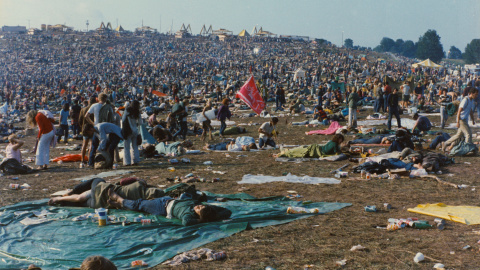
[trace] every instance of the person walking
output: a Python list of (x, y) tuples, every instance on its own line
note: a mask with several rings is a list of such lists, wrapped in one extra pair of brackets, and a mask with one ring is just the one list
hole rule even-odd
[(352, 128), (356, 128), (357, 126), (357, 104), (360, 98), (355, 88), (355, 86), (351, 86), (351, 91), (347, 99), (348, 109), (349, 109), (348, 122), (348, 127)]
[(468, 124), (469, 118), (470, 116), (472, 119), (472, 124), (475, 125), (474, 113), (476, 105), (474, 101), (478, 95), (478, 90), (475, 88), (471, 88), (468, 96), (464, 97), (461, 102), (457, 114), (457, 124), (456, 126), (458, 129), (457, 133), (448, 140), (442, 144), (442, 150), (444, 151), (448, 150), (445, 148), (457, 140), (459, 141), (463, 135), (466, 143), (472, 143), (472, 132)]

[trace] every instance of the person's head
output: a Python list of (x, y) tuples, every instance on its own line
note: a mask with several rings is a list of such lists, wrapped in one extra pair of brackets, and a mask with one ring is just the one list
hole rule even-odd
[(472, 87), (469, 91), (469, 96), (472, 98), (476, 98), (478, 95), (478, 89)]
[(128, 105), (127, 110), (129, 113), (131, 115), (136, 119), (140, 117), (140, 104), (138, 100), (134, 100)]
[(256, 144), (255, 143), (251, 143), (248, 145), (250, 149), (258, 149)]
[(106, 103), (108, 97), (107, 96), (105, 93), (100, 93), (98, 97), (99, 102), (103, 104), (104, 103)]
[(199, 216), (199, 219), (201, 223), (215, 221), (216, 217), (216, 213), (213, 207), (209, 205), (196, 205), (194, 208), (195, 213)]
[(229, 105), (230, 101), (230, 99), (228, 98), (226, 98), (222, 100), (222, 105), (227, 106)]
[(164, 134), (165, 132), (160, 127), (156, 126), (156, 128), (155, 126), (152, 132), (153, 137), (158, 141), (160, 141), (164, 139), (165, 134)]
[(79, 268), (82, 270), (117, 270), (117, 267), (108, 259), (102, 256), (90, 256), (85, 259), (82, 263), (81, 267)]
[(91, 105), (95, 104), (97, 101), (96, 102), (96, 97), (93, 96), (89, 98), (88, 104)]
[(341, 144), (344, 140), (344, 136), (341, 134), (337, 134), (333, 136), (332, 141), (333, 142), (339, 144)]
[(393, 94), (396, 94), (398, 91), (398, 89), (396, 88), (393, 89)]
[(416, 112), (413, 116), (413, 120), (417, 120), (419, 118), (419, 114), (417, 113)]
[(35, 118), (38, 112), (36, 110), (32, 110), (27, 113), (26, 120), (27, 125), (33, 128), (37, 125), (36, 119)]
[(63, 110), (65, 111), (69, 111), (69, 103), (65, 103), (62, 107)]
[(272, 125), (276, 125), (279, 121), (277, 117), (273, 117), (271, 120)]

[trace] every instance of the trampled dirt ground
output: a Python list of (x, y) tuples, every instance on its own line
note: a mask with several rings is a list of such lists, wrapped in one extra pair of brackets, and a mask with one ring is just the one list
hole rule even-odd
[[(185, 175), (191, 172), (208, 179), (219, 177), (221, 181), (214, 183), (196, 183), (197, 189), (220, 193), (237, 193), (242, 187), (244, 192), (258, 197), (286, 195), (288, 190), (296, 190), (303, 200), (352, 203), (354, 205), (338, 211), (280, 225), (241, 232), (231, 237), (208, 244), (204, 247), (227, 252), (226, 260), (210, 262), (204, 261), (187, 263), (177, 269), (264, 269), (269, 266), (279, 269), (303, 269), (305, 265), (312, 265), (312, 269), (339, 269), (335, 262), (346, 259), (346, 264), (342, 269), (431, 269), (435, 263), (441, 262), (449, 269), (480, 269), (478, 240), (480, 235), (474, 232), (480, 230), (478, 226), (469, 226), (458, 223), (448, 222), (445, 230), (420, 230), (408, 228), (391, 232), (374, 227), (387, 225), (387, 219), (391, 217), (397, 218), (416, 217), (433, 222), (434, 218), (407, 212), (408, 208), (414, 207), (418, 204), (442, 202), (451, 205), (478, 205), (478, 188), (455, 189), (433, 181), (420, 179), (376, 180), (368, 181), (345, 179), (339, 185), (315, 185), (280, 183), (273, 183), (258, 185), (237, 185), (245, 173), (280, 176), (285, 172), (302, 175), (331, 177), (329, 172), (350, 161), (330, 162), (316, 161), (300, 163), (279, 163), (269, 156), (279, 150), (255, 152), (230, 153), (230, 157), (226, 157), (225, 153), (208, 153), (188, 156), (192, 163), (176, 165), (176, 172), (166, 171), (170, 165), (165, 158), (142, 161), (131, 176), (143, 177), (152, 185), (172, 185), (165, 179)], [(20, 175), (18, 180), (12, 180), (13, 176), (2, 176), (0, 204), (4, 206), (22, 201), (46, 198), (53, 192), (73, 187), (76, 183), (73, 178), (100, 172), (95, 170), (79, 168), (79, 163), (52, 164), (48, 170), (35, 175)], [(479, 157), (455, 157), (456, 163), (443, 169), (440, 178), (456, 184), (479, 185)], [(331, 136), (305, 136), (304, 132), (318, 128), (286, 125), (286, 121), (303, 121), (305, 116), (289, 117), (281, 118), (278, 128), (280, 132), (279, 142), (289, 144), (325, 143)], [(364, 212), (364, 205), (376, 205), (379, 209), (387, 201), (394, 209), (374, 213)], [(27, 183), (33, 187), (28, 190), (8, 190), (8, 183)], [(213, 161), (212, 169), (228, 172), (222, 176), (204, 170), (203, 161)], [(263, 123), (266, 119), (254, 117), (245, 119), (231, 118), (238, 123), (243, 122)], [(412, 261), (416, 252), (421, 252), (428, 258), (418, 265)], [(53, 149), (51, 157), (72, 153), (63, 149)], [(258, 126), (247, 126), (249, 136), (257, 137)], [(191, 137), (197, 150), (204, 146), (198, 137)], [(352, 252), (350, 248), (358, 243), (368, 250)], [(34, 137), (26, 138), (29, 149), (33, 146)], [(162, 269), (167, 267), (159, 265), (152, 269)], [(26, 159), (34, 154), (23, 154)], [(463, 250), (467, 244), (473, 248)], [(439, 118), (431, 117), (438, 124)], [(362, 112), (361, 117), (369, 112)]]

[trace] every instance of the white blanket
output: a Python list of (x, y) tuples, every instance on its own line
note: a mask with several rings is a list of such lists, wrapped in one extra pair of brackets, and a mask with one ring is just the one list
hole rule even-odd
[(244, 175), (241, 181), (237, 182), (239, 184), (257, 184), (275, 182), (288, 182), (292, 183), (313, 184), (338, 184), (342, 182), (334, 178), (325, 178), (305, 176), (299, 176), (293, 175), (289, 173), (288, 175), (284, 176), (272, 176), (256, 175), (252, 175), (248, 174)]

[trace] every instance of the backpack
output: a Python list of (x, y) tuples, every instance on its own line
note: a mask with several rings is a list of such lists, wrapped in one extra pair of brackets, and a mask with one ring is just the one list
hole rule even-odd
[(107, 123), (112, 123), (114, 122), (113, 111), (112, 105), (111, 105), (108, 103), (105, 104), (104, 103), (99, 112), (99, 118), (98, 123), (109, 122)]

